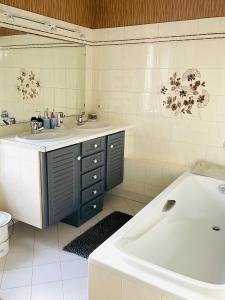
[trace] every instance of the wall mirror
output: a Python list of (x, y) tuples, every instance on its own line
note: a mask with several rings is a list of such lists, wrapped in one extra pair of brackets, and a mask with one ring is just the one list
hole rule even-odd
[(42, 116), (47, 107), (50, 113), (53, 110), (63, 112), (66, 116), (73, 115), (84, 110), (85, 88), (85, 46), (80, 44), (32, 34), (6, 28), (0, 28), (0, 112), (7, 110), (10, 117), (15, 117), (17, 123), (25, 121), (29, 121), (32, 116), (36, 116), (40, 112)]

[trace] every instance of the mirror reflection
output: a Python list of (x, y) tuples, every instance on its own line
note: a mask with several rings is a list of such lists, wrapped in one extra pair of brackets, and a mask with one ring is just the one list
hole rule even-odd
[(39, 36), (5, 28), (0, 28), (0, 112), (2, 116), (1, 123), (4, 124), (4, 120), (14, 123), (14, 117), (16, 122), (25, 121), (29, 121), (32, 117), (40, 115), (43, 116), (45, 111), (52, 112), (62, 112), (67, 116), (76, 114), (84, 111), (85, 55), (85, 46), (46, 37)]

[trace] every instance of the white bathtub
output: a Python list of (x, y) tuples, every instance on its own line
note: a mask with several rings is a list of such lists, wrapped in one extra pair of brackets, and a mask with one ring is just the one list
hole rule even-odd
[[(218, 180), (211, 178), (185, 173), (175, 181), (116, 233), (96, 250), (89, 258), (89, 264), (95, 264), (122, 276), (129, 277), (157, 288), (164, 294), (174, 295), (179, 299), (197, 300), (210, 299), (220, 300), (225, 299), (225, 195), (219, 188), (225, 181)], [(168, 200), (173, 200), (171, 207), (167, 205)]]

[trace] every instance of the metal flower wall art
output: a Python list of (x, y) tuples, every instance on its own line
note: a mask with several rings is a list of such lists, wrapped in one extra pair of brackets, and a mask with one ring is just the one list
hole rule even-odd
[(21, 71), (17, 78), (17, 89), (18, 91), (21, 95), (23, 100), (29, 101), (37, 97), (39, 93), (40, 85), (40, 81), (34, 73), (35, 72), (31, 71), (27, 72), (26, 70), (21, 70)]
[(180, 78), (175, 72), (169, 79), (170, 83), (169, 83), (168, 87), (164, 86), (162, 87), (161, 92), (163, 96), (162, 102), (166, 109), (170, 110), (175, 116), (188, 114), (191, 115), (194, 107), (201, 108), (205, 107), (209, 102), (209, 92), (205, 89), (206, 83), (200, 79), (202, 74), (196, 69), (188, 69)]

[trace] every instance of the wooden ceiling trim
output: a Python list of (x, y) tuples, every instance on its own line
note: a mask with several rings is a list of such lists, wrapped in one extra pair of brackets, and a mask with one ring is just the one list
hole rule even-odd
[(172, 21), (185, 20), (204, 18), (225, 16), (225, 0), (109, 0), (53, 0), (1, 0), (1, 3), (4, 4), (50, 17), (58, 19), (71, 23), (91, 28), (102, 28), (157, 23)]

